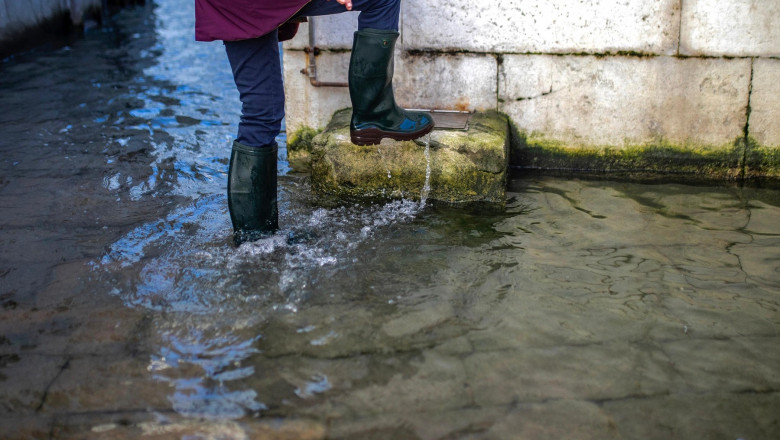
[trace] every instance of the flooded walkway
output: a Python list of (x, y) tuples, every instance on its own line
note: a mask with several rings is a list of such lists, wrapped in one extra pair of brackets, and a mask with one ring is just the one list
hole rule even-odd
[(240, 109), (222, 46), (192, 42), (192, 1), (172, 0), (121, 12), (111, 30), (92, 32), (71, 47), (23, 55), (0, 66), (0, 438), (6, 439), (258, 439), (659, 439), (680, 438), (763, 439), (780, 438), (780, 191), (747, 188), (640, 184), (541, 177), (517, 177), (509, 184), (507, 210), (499, 212), (422, 205), (409, 201), (360, 205), (325, 205), (310, 193), (306, 176), (289, 173), (280, 147), (280, 230), (275, 236), (234, 249), (225, 198), (227, 160)]

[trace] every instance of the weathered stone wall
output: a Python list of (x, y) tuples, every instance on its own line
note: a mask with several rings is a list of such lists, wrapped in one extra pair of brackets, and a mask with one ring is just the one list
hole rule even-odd
[[(497, 0), (486, 6), (467, 0), (404, 0), (402, 4), (401, 32), (396, 59), (396, 90), (398, 103), (409, 107), (472, 110), (498, 109), (508, 114), (528, 140), (576, 149), (624, 149), (649, 145), (670, 145), (681, 149), (732, 150), (742, 140), (742, 148), (750, 148), (747, 135), (754, 140), (752, 148), (780, 149), (780, 13), (780, 1), (767, 0)], [(288, 98), (287, 125), (291, 132), (302, 126), (323, 127), (336, 109), (351, 105), (346, 88), (315, 88), (300, 71), (305, 67), (304, 49), (308, 44), (308, 29), (305, 24), (296, 38), (285, 44), (285, 78)], [(358, 13), (349, 13), (315, 19), (316, 45), (324, 52), (317, 58), (318, 78), (323, 81), (346, 81), (349, 53)]]
[(35, 46), (35, 40), (40, 36), (66, 32), (69, 27), (82, 25), (88, 11), (99, 11), (103, 0), (0, 0), (0, 57), (9, 55)]
[(59, 13), (68, 12), (74, 24), (81, 24), (84, 12), (91, 7), (98, 8), (102, 5), (100, 0), (0, 0), (0, 40), (8, 35), (28, 27), (39, 25)]

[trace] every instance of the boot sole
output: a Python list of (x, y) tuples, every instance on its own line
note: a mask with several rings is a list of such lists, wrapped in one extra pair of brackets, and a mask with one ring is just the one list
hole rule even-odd
[(376, 145), (380, 143), (383, 138), (389, 138), (398, 141), (407, 141), (416, 139), (429, 133), (435, 127), (431, 124), (423, 129), (415, 132), (407, 133), (390, 132), (375, 128), (370, 128), (359, 130), (351, 131), (351, 142), (356, 145), (363, 146)]

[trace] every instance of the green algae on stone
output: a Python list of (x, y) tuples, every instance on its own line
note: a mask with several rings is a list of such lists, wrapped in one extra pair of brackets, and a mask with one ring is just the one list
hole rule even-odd
[(504, 203), (508, 152), (508, 121), (505, 115), (493, 111), (471, 115), (467, 131), (435, 129), (430, 135), (429, 162), (425, 154), (426, 148), (421, 140), (400, 142), (385, 140), (378, 146), (358, 146), (351, 143), (349, 131), (350, 108), (336, 113), (324, 132), (314, 138), (312, 144), (312, 187), (316, 193), (353, 198), (397, 198), (420, 199), (426, 180), (427, 168), (430, 164), (430, 199), (452, 203), (477, 202)]
[(751, 180), (770, 180), (776, 182), (780, 181), (780, 145), (772, 147), (760, 145), (756, 140), (750, 137), (746, 148), (745, 159), (745, 178)]
[(512, 166), (524, 168), (588, 173), (606, 175), (617, 173), (630, 173), (634, 175), (651, 175), (674, 174), (714, 180), (736, 180), (742, 178), (744, 165), (745, 147), (743, 138), (737, 138), (732, 144), (715, 146), (692, 144), (674, 144), (665, 141), (643, 144), (629, 144), (625, 147), (592, 145), (572, 145), (566, 142), (524, 133), (513, 127), (513, 146), (510, 162)]
[(287, 144), (287, 154), (289, 165), (294, 172), (309, 172), (311, 163), (311, 144), (313, 139), (320, 131), (314, 129), (308, 126), (304, 126), (293, 133), (288, 137)]

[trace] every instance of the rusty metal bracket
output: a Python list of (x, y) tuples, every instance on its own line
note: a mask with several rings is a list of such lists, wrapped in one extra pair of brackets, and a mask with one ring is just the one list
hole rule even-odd
[(322, 51), (317, 47), (315, 45), (315, 21), (313, 18), (309, 18), (308, 22), (309, 42), (309, 46), (304, 49), (306, 56), (306, 67), (300, 71), (301, 73), (307, 75), (312, 86), (317, 87), (348, 87), (348, 82), (328, 82), (318, 80), (317, 75), (316, 57)]

